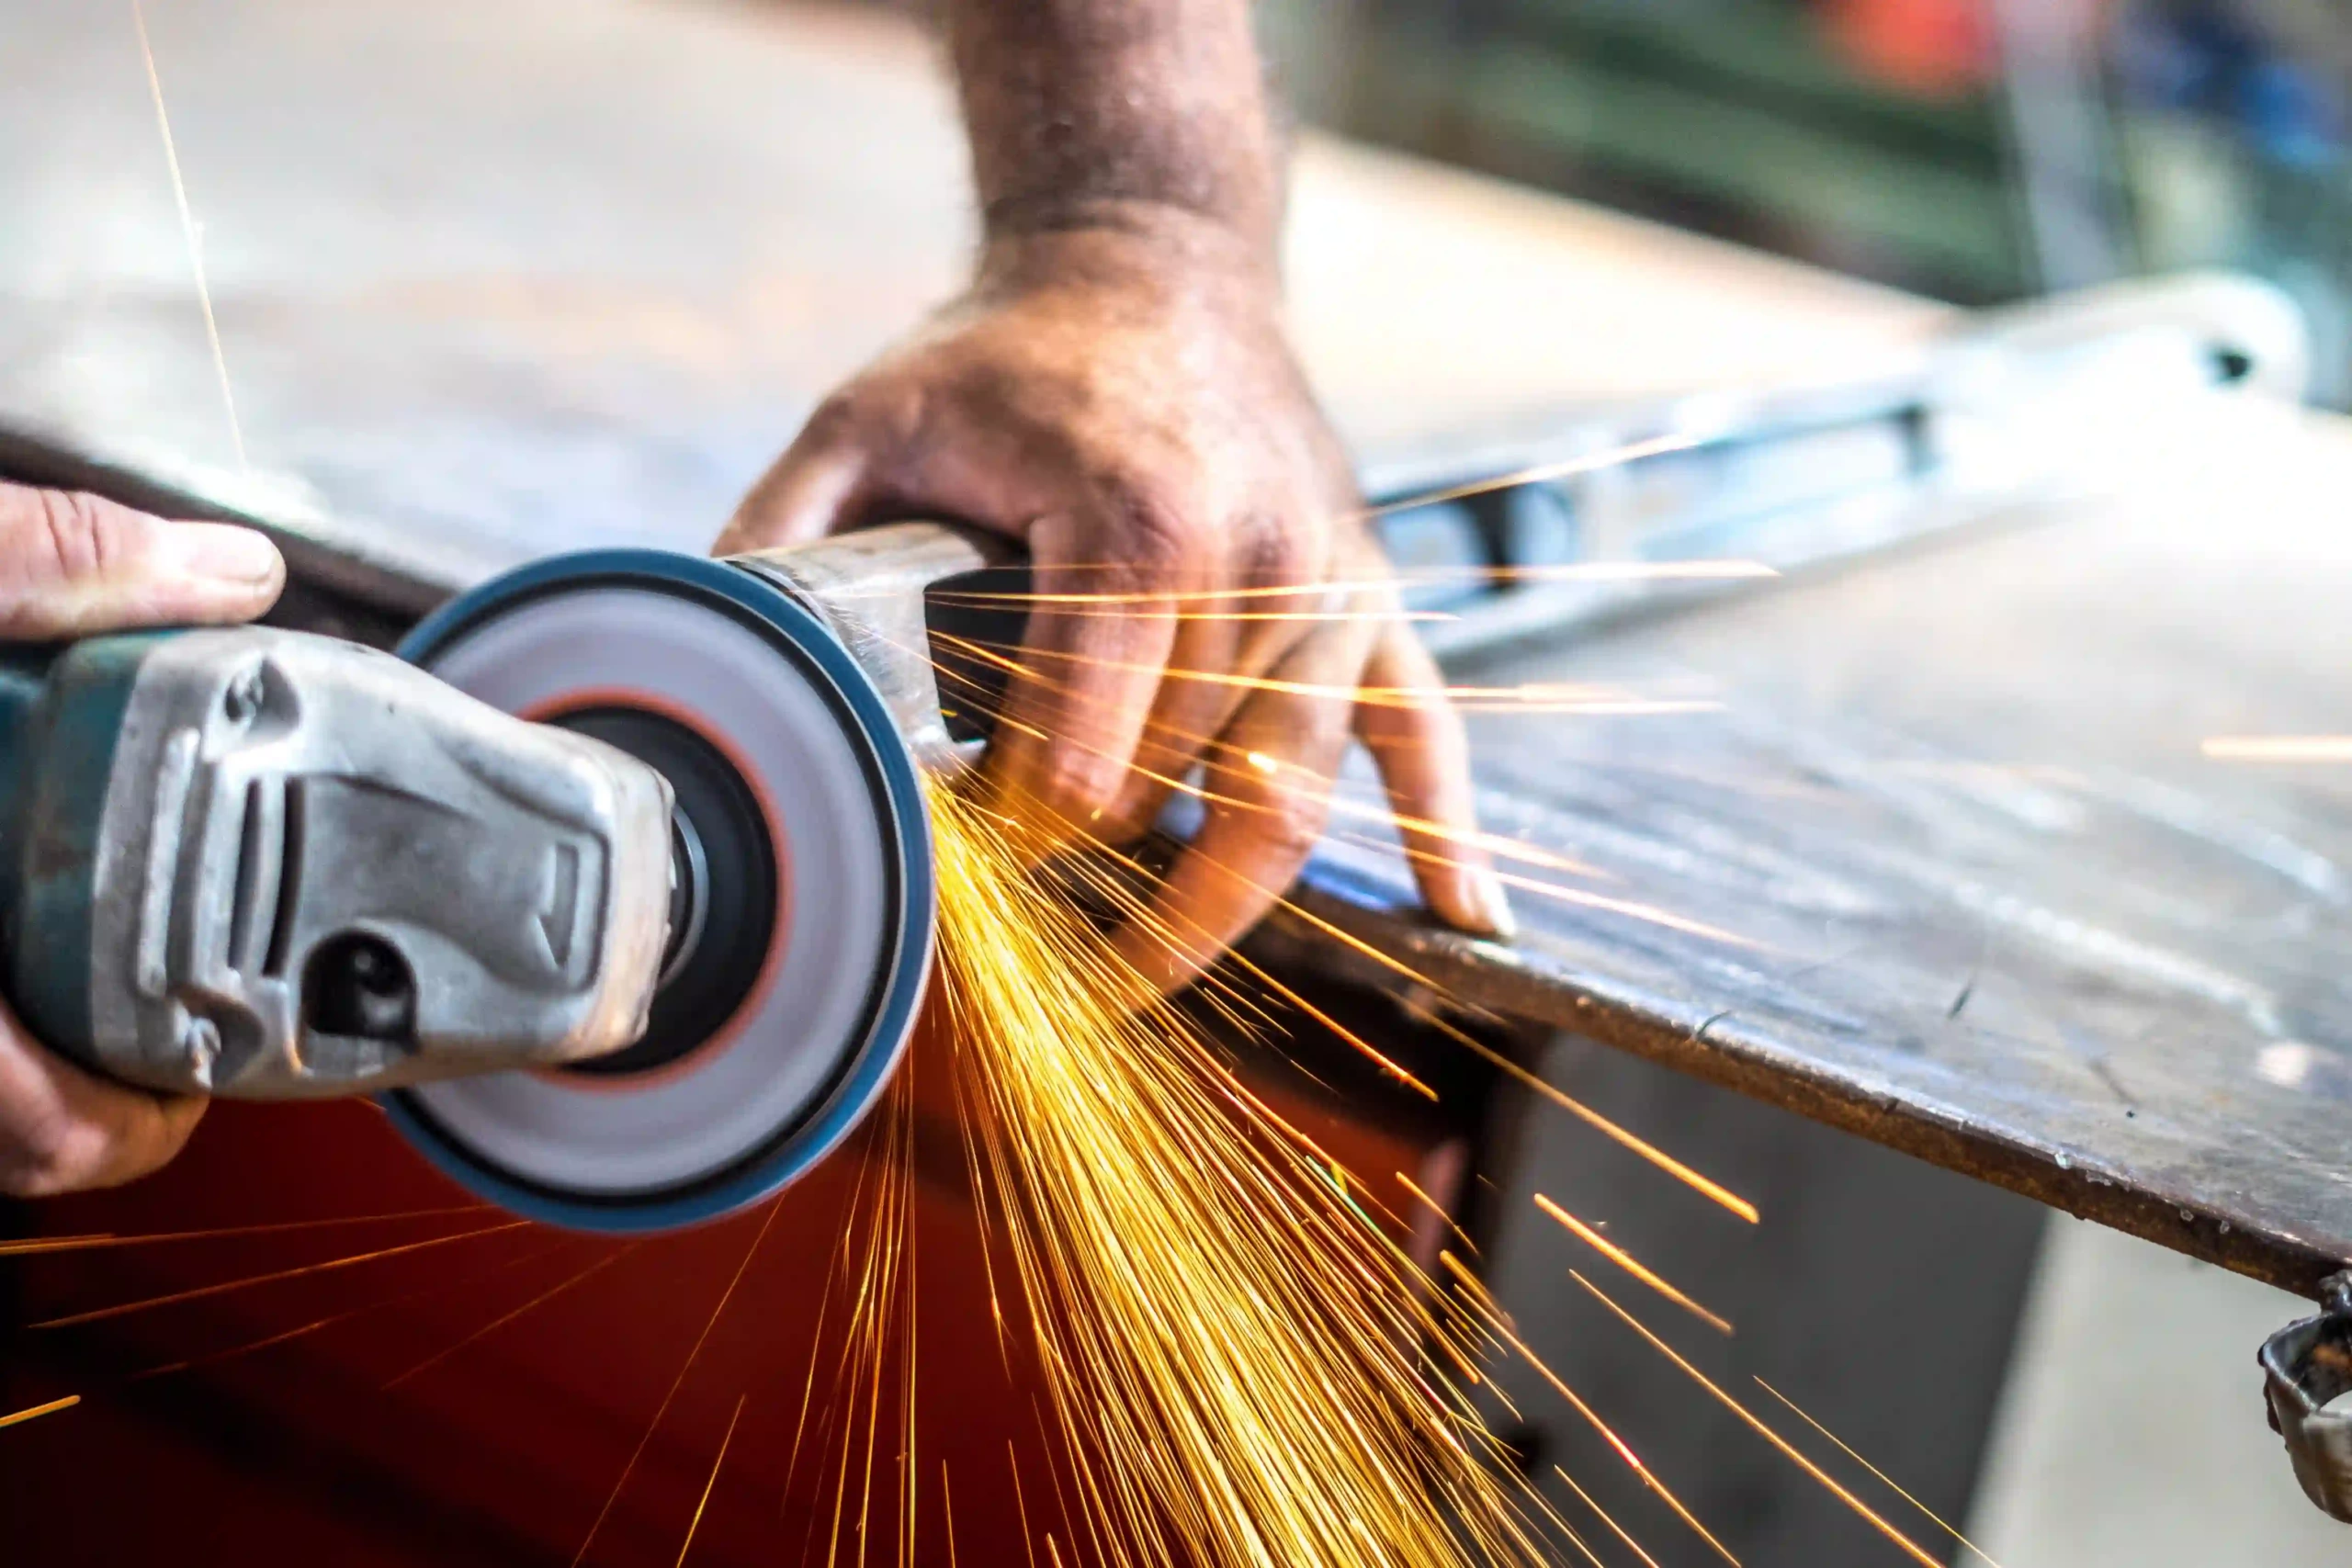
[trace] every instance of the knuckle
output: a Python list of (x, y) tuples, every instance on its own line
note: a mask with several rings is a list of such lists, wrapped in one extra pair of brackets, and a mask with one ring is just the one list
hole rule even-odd
[(1174, 504), (1164, 496), (1141, 488), (1123, 488), (1114, 492), (1109, 505), (1125, 563), (1153, 576), (1195, 572), (1214, 556), (1216, 532), (1197, 509)]
[(1268, 844), (1289, 861), (1303, 861), (1321, 840), (1329, 817), (1329, 794), (1327, 788), (1295, 786), (1279, 791), (1268, 804), (1262, 827)]
[(45, 490), (37, 492), (36, 517), (39, 532), (30, 547), (42, 549), (57, 577), (66, 581), (103, 576), (110, 565), (120, 557), (124, 544), (111, 512), (87, 492)]
[(91, 1163), (85, 1139), (74, 1137), (72, 1130), (54, 1122), (45, 1122), (24, 1132), (0, 1161), (0, 1190), (14, 1198), (33, 1199), (57, 1196), (88, 1185), (88, 1168)]
[(1303, 586), (1312, 575), (1312, 554), (1305, 529), (1280, 520), (1268, 520), (1246, 531), (1240, 570), (1246, 585), (1254, 588), (1284, 588)]
[(1076, 824), (1094, 826), (1118, 803), (1126, 771), (1095, 756), (1059, 754), (1050, 761), (1034, 790), (1046, 808)]

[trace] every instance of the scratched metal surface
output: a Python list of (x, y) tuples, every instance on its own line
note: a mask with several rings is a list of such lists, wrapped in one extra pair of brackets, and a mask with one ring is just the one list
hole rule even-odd
[[(2303, 1291), (2352, 1256), (2352, 764), (2257, 765), (2203, 755), (2207, 738), (2352, 731), (2352, 538), (2339, 509), (2352, 478), (2352, 436), (2338, 422), (2243, 406), (2198, 423), (2205, 439), (2168, 442), (2129, 491), (1684, 615), (1454, 671), (1477, 685), (1567, 682), (1721, 705), (1712, 710), (1638, 716), (1472, 719), (1486, 825), (1589, 874), (1516, 862), (1517, 873), (1580, 898), (1517, 887), (1523, 934), (1512, 949), (1429, 932), (1402, 916), (1404, 876), (1394, 857), (1336, 850), (1317, 871), (1312, 908), (1374, 940), (1465, 1000), (1575, 1029), (2272, 1282)], [(1314, 940), (1295, 921), (1267, 945)]]

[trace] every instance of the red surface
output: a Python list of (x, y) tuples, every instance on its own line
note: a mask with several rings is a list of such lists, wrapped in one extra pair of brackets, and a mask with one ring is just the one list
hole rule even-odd
[[(883, 1417), (868, 1471), (860, 1404), (837, 1390), (844, 1298), (827, 1282), (869, 1228), (854, 1190), (866, 1152), (850, 1150), (766, 1208), (636, 1247), (525, 1225), (490, 1209), (283, 1233), (0, 1258), (0, 1301), (15, 1296), (0, 1382), (0, 1414), (78, 1393), (79, 1406), (0, 1431), (0, 1562), (520, 1565), (571, 1562), (611, 1498), (587, 1562), (674, 1564), (693, 1527), (692, 1563), (860, 1562), (855, 1524), (863, 1494), (872, 1517), (864, 1561), (899, 1562), (896, 1379), (885, 1380)], [(1038, 1390), (1015, 1342), (1008, 1357), (990, 1328), (981, 1249), (953, 1131), (935, 1124), (915, 1212), (917, 1562), (949, 1562), (944, 1489), (951, 1497), (957, 1562), (1027, 1563), (1021, 1511), (1076, 1564), (1042, 1430)], [(43, 1235), (157, 1233), (456, 1207), (470, 1201), (409, 1152), (373, 1107), (348, 1103), (302, 1108), (216, 1107), (184, 1158), (161, 1179), (31, 1210)], [(1458, 1166), (1274, 1090), (1270, 1097), (1407, 1214), (1390, 1174)], [(485, 1234), (70, 1326), (34, 1327), (43, 1320), (471, 1231)], [(346, 1312), (356, 1315), (258, 1348), (254, 1344)], [(741, 1414), (715, 1484), (712, 1467), (740, 1401)], [(713, 1314), (739, 1267), (743, 1274), (723, 1313)], [(577, 1285), (526, 1305), (599, 1262)]]

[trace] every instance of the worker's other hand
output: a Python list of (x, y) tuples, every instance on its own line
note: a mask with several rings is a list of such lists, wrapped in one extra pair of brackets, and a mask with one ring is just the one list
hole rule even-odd
[(1329, 813), (1332, 781), (1353, 732), (1373, 749), (1431, 908), (1456, 926), (1496, 932), (1509, 922), (1498, 882), (1477, 848), (1464, 738), (1434, 665), (1401, 615), (1389, 571), (1365, 521), (1343, 451), (1317, 406), (1283, 333), (1273, 272), (1223, 231), (1181, 213), (1130, 208), (1102, 226), (991, 240), (971, 292), (829, 399), (744, 502), (717, 546), (723, 553), (773, 547), (893, 517), (954, 518), (1023, 538), (1034, 559), (1035, 602), (988, 764), (991, 784), (1060, 840), (1132, 840), (1199, 761), (1209, 810), (1199, 834), (1124, 941), (1148, 975), (1171, 987), (1189, 978), (1262, 916), (1300, 871)]
[[(251, 530), (212, 524), (167, 522), (88, 495), (0, 484), (0, 641), (49, 640), (145, 626), (242, 621), (266, 611), (283, 585), (284, 565), (272, 543)], [(56, 1056), (33, 1041), (13, 1011), (0, 1004), (0, 1193), (32, 1198), (125, 1182), (162, 1166), (182, 1148), (204, 1110), (204, 1100), (157, 1094), (105, 1081)]]

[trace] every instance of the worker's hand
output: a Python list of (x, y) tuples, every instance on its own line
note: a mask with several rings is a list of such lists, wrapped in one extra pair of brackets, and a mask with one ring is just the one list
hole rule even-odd
[[(48, 640), (141, 626), (243, 621), (267, 610), (283, 584), (284, 566), (271, 542), (255, 532), (226, 525), (164, 521), (93, 497), (0, 483), (0, 640)], [(161, 1095), (103, 1081), (40, 1047), (11, 1010), (0, 1004), (0, 1193), (30, 1198), (125, 1182), (164, 1165), (184, 1145), (204, 1109), (204, 1100)]]
[(1408, 838), (1424, 897), (1439, 915), (1467, 930), (1498, 931), (1509, 920), (1498, 884), (1477, 849), (1464, 739), (1433, 664), (1400, 616), (1387, 568), (1363, 518), (1346, 458), (1285, 343), (1272, 272), (1221, 231), (1180, 215), (1130, 212), (1116, 225), (992, 240), (974, 289), (827, 400), (741, 507), (717, 546), (726, 553), (786, 544), (891, 517), (954, 518), (1024, 538), (1035, 560), (1036, 603), (988, 766), (994, 786), (1062, 837), (1123, 841), (1141, 833), (1196, 761), (1204, 765), (1208, 819), (1126, 942), (1155, 979), (1180, 984), (1253, 924), (1293, 881), (1327, 821), (1332, 781), (1352, 732), (1371, 745)]

